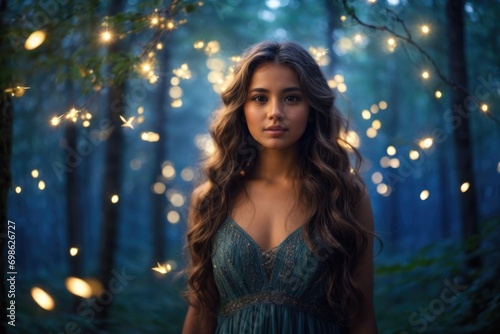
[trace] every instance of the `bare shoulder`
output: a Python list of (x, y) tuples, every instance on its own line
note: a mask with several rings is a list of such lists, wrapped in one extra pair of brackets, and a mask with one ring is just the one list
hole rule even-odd
[(358, 222), (362, 225), (369, 230), (373, 230), (374, 222), (371, 202), (368, 191), (365, 187), (362, 192), (359, 200), (356, 206), (356, 210), (355, 211)]

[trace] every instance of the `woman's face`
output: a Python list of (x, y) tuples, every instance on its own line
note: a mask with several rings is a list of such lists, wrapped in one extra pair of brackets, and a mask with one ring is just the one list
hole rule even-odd
[(255, 70), (251, 79), (244, 108), (244, 114), (249, 131), (253, 138), (265, 149), (275, 149), (279, 150), (294, 149), (299, 139), (303, 134), (307, 125), (310, 109), (305, 99), (297, 74), (290, 68), (286, 66), (272, 63), (264, 63)]

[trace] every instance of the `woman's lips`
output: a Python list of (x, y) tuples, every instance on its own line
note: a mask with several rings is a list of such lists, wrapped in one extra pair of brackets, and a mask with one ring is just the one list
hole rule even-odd
[(271, 126), (264, 129), (264, 131), (269, 135), (273, 137), (278, 137), (283, 135), (287, 130), (286, 128), (279, 126)]

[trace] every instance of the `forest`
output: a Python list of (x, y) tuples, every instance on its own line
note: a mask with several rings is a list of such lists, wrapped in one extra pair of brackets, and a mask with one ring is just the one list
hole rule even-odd
[(245, 48), (262, 40), (294, 41), (309, 50), (322, 69), (336, 97), (336, 104), (348, 120), (350, 130), (342, 136), (363, 154), (362, 174), (371, 198), (377, 235), (382, 242), (375, 244), (375, 309), (379, 333), (498, 333), (500, 326), (500, 115), (500, 0), (459, 0), (147, 0), (79, 1), (69, 0), (0, 0), (0, 166), (1, 328), (0, 333), (180, 333), (188, 305), (183, 298), (187, 260), (185, 238), (191, 191), (203, 180), (199, 169), (204, 157), (214, 151), (208, 128), (212, 113), (221, 106), (220, 92), (224, 91)]

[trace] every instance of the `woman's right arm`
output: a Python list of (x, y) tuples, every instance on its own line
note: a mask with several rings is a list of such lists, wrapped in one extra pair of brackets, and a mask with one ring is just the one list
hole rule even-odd
[[(187, 312), (182, 332), (182, 334), (213, 334), (215, 331), (217, 323), (217, 316), (207, 311), (202, 313), (199, 309), (193, 306), (199, 304), (191, 302)], [(191, 197), (191, 204), (190, 213), (188, 219), (188, 230), (190, 230), (193, 226), (192, 212), (193, 208), (196, 208), (202, 195), (204, 194), (209, 185), (205, 183), (194, 190)], [(190, 296), (190, 298), (195, 298), (195, 296)]]
[(217, 317), (207, 312), (202, 316), (200, 311), (193, 306), (190, 305), (188, 309), (183, 328), (182, 334), (213, 334), (215, 331), (217, 323)]

